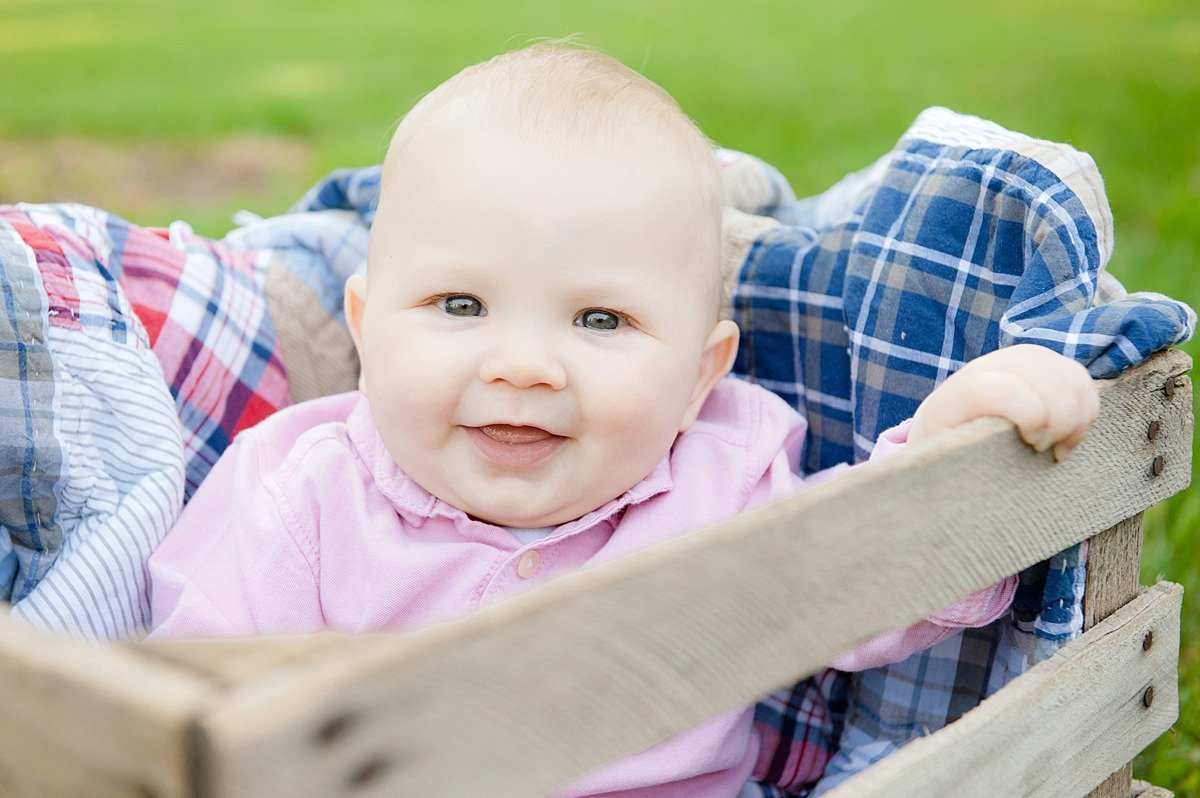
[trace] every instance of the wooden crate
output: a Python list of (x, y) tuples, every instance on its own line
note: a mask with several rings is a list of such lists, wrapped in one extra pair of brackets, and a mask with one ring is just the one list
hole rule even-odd
[(1085, 611), (1089, 631), (948, 728), (923, 738), (842, 785), (835, 796), (1025, 795), (1152, 794), (1153, 787), (1131, 785), (1126, 762), (1176, 720), (1180, 587), (1166, 582), (1141, 590), (1137, 584), (1141, 511), (1186, 487), (1190, 478), (1192, 415), (1188, 357), (1168, 351), (1102, 387), (1102, 415), (1072, 459), (1060, 465), (1022, 445), (1005, 422), (984, 420), (781, 502), (593, 570), (577, 573), (458, 621), (412, 634), (326, 635), (234, 641), (159, 641), (100, 646), (39, 634), (4, 616), (0, 620), (0, 678), (7, 687), (7, 718), (0, 726), (0, 796), (232, 796), (538, 796), (570, 778), (817, 670), (834, 655), (885, 629), (900, 627), (1082, 540), (1092, 540)]

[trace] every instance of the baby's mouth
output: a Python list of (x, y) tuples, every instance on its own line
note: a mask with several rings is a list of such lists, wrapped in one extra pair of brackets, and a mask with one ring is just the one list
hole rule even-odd
[(538, 427), (528, 426), (498, 425), (486, 425), (479, 428), (483, 433), (496, 442), (509, 445), (521, 445), (535, 443), (555, 436), (551, 433)]
[(490, 424), (477, 427), (468, 427), (467, 432), (482, 455), (494, 465), (506, 468), (522, 468), (535, 466), (548, 458), (568, 439), (538, 427), (518, 425)]

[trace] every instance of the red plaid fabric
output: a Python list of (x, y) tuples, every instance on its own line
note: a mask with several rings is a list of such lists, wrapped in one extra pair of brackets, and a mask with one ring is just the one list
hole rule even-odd
[(46, 287), (61, 323), (67, 323), (79, 303), (71, 285), (67, 258), (86, 259), (114, 277), (146, 329), (175, 404), (183, 430), (186, 465), (186, 497), (190, 497), (234, 436), (289, 403), (288, 384), (263, 290), (269, 253), (235, 250), (194, 234), (186, 224), (177, 222), (167, 231), (142, 228), (92, 207), (65, 205), (19, 205), (3, 210), (3, 216), (42, 260), (63, 260), (63, 283)]

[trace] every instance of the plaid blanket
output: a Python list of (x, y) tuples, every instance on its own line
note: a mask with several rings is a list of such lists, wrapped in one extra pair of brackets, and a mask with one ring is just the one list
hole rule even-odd
[(77, 205), (24, 205), (0, 208), (0, 285), (4, 286), (8, 324), (0, 341), (0, 377), (6, 384), (0, 430), (5, 475), (0, 490), (0, 598), (12, 602), (14, 613), (42, 628), (103, 640), (141, 633), (149, 621), (144, 569), (146, 559), (233, 436), (288, 403), (287, 385), (263, 294), (264, 254), (239, 251), (195, 235), (181, 222), (168, 231), (144, 229), (94, 208)]
[[(249, 222), (222, 242), (209, 242), (177, 223), (170, 231), (149, 231), (83, 206), (21, 206), (0, 215), (0, 284), (4, 285), (11, 331), (0, 341), (0, 378), (9, 382), (0, 443), (7, 465), (0, 495), (0, 573), (15, 609), (40, 625), (99, 638), (122, 637), (145, 623), (140, 563), (235, 433), (290, 401), (276, 325), (263, 286), (274, 268), (311, 295), (314, 313), (340, 315), (340, 283), (365, 264), (365, 240), (377, 196), (379, 167), (334, 172), (283, 216)], [(880, 430), (910, 415), (921, 397), (972, 356), (1017, 341), (1033, 341), (1083, 361), (1096, 377), (1109, 375), (1185, 338), (1194, 330), (1195, 314), (1164, 296), (1126, 295), (1101, 270), (1111, 252), (1111, 220), (1092, 160), (1064, 146), (1022, 136), (942, 109), (926, 111), (887, 156), (818, 197), (797, 201), (779, 172), (751, 157), (722, 150), (728, 185), (743, 177), (732, 203), (758, 217), (744, 253), (733, 305), (744, 338), (738, 374), (776, 390), (810, 419), (806, 471), (864, 457)], [(944, 725), (1079, 631), (1084, 554), (1078, 547), (1023, 574), (1012, 620), (969, 631), (907, 661), (851, 678), (828, 670), (762, 701), (755, 714), (765, 744), (751, 795), (819, 794), (914, 736)], [(82, 326), (108, 335), (134, 353), (132, 366), (61, 321), (94, 314), (72, 310), (71, 283), (92, 285), (95, 321)], [(119, 473), (95, 528), (64, 512), (75, 487)], [(56, 584), (57, 615), (28, 611), (41, 586)], [(166, 442), (147, 471), (131, 465), (159, 432)], [(66, 385), (98, 386), (93, 398), (75, 398)], [(136, 442), (137, 457), (114, 445), (121, 434)], [(122, 549), (123, 571), (100, 555)], [(102, 391), (142, 386), (137, 398)], [(71, 420), (60, 409), (64, 395), (76, 409)], [(180, 423), (173, 433), (163, 410), (170, 408)], [(140, 527), (126, 523), (140, 501)]]

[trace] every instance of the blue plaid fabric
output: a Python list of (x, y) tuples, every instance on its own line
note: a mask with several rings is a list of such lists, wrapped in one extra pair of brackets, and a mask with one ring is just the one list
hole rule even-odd
[(334, 210), (348, 210), (357, 213), (368, 227), (373, 221), (378, 198), (382, 167), (377, 165), (363, 168), (346, 168), (333, 171), (311, 189), (290, 208), (290, 213), (301, 213)]
[[(783, 396), (809, 420), (804, 472), (865, 459), (881, 431), (909, 417), (934, 387), (974, 356), (1022, 341), (1046, 346), (1084, 363), (1095, 377), (1108, 377), (1193, 334), (1196, 314), (1181, 303), (1154, 294), (1128, 294), (1102, 270), (1111, 252), (1111, 218), (1092, 159), (1063, 145), (1031, 139), (975, 118), (932, 108), (921, 115), (889, 155), (817, 197), (797, 201), (780, 172), (756, 160), (763, 192), (748, 211), (777, 221), (757, 235), (741, 266), (732, 309), (743, 335), (735, 372)], [(1023, 573), (1011, 618), (958, 635), (901, 663), (851, 676), (826, 671), (764, 699), (756, 709), (756, 723), (778, 730), (777, 746), (760, 758), (768, 763), (767, 780), (743, 793), (770, 796), (820, 794), (908, 741), (949, 723), (1080, 631), (1085, 557), (1079, 546)], [(352, 211), (369, 225), (378, 195), (380, 167), (335, 171), (293, 207), (292, 214)], [(801, 779), (804, 761), (824, 762), (831, 755), (821, 783)]]

